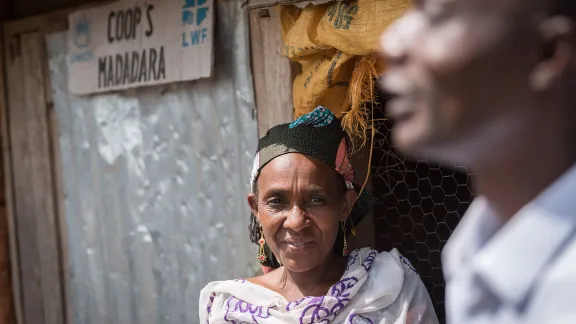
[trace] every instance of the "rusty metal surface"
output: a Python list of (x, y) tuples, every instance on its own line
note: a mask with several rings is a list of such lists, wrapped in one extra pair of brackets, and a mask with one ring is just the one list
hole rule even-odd
[(239, 1), (217, 1), (217, 28), (215, 44), (215, 74), (212, 79), (85, 97), (75, 97), (68, 94), (66, 87), (66, 33), (51, 34), (47, 39), (55, 109), (58, 117), (67, 228), (67, 252), (69, 256), (71, 301), (73, 309), (74, 324), (198, 323), (198, 292), (209, 281), (255, 275), (255, 248), (248, 240), (249, 212), (245, 197), (248, 192), (249, 174), (257, 142), (257, 122), (253, 119), (254, 99), (250, 69), (247, 14)]

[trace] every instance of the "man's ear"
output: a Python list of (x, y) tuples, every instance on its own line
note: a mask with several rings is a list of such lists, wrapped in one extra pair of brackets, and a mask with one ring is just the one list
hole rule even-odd
[(340, 220), (343, 221), (347, 220), (350, 215), (350, 214), (355, 203), (357, 198), (357, 193), (353, 190), (347, 190), (346, 194), (344, 196), (344, 203), (342, 215)]
[(576, 58), (575, 59), (576, 50), (574, 47), (576, 43), (574, 39), (575, 35), (574, 24), (572, 20), (564, 16), (554, 16), (544, 20), (540, 23), (539, 30), (542, 46), (542, 53), (538, 63), (535, 67), (530, 76), (530, 83), (533, 89), (537, 91), (543, 91), (548, 89), (558, 80), (562, 77), (567, 68), (571, 68), (570, 65), (574, 65)]

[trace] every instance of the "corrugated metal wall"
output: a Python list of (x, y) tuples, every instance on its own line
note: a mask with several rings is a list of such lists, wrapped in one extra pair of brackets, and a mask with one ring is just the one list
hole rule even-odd
[(70, 96), (66, 88), (66, 34), (49, 35), (47, 42), (55, 108), (58, 116), (65, 197), (65, 214), (67, 225), (67, 244), (71, 273), (71, 296), (74, 324), (129, 323), (198, 323), (198, 292), (208, 281), (254, 275), (256, 268), (254, 246), (249, 243), (247, 230), (249, 213), (245, 197), (249, 189), (248, 180), (257, 138), (257, 124), (253, 117), (254, 99), (250, 69), (247, 13), (241, 7), (241, 1), (217, 1), (217, 27), (215, 47), (215, 74), (213, 79), (82, 98)]

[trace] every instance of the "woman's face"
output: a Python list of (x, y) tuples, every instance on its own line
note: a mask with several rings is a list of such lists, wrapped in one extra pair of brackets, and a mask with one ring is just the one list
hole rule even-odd
[(283, 155), (274, 159), (263, 168), (258, 179), (258, 192), (249, 196), (248, 200), (263, 229), (264, 236), (268, 245), (279, 260), (288, 270), (296, 272), (305, 272), (313, 269), (320, 265), (330, 255), (340, 227), (340, 222), (347, 219), (355, 200), (355, 192), (346, 190), (343, 183), (339, 182), (336, 171), (317, 159), (301, 154), (292, 153)]

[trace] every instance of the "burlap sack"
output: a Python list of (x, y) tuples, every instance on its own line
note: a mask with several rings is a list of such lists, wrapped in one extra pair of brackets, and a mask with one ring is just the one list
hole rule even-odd
[(380, 60), (375, 58), (380, 37), (385, 29), (408, 9), (410, 4), (408, 0), (361, 0), (334, 2), (314, 6), (310, 5), (303, 9), (292, 6), (279, 6), (284, 44), (284, 55), (291, 60), (298, 62), (302, 68), (302, 73), (296, 77), (293, 86), (293, 99), (296, 118), (311, 111), (319, 105), (327, 107), (340, 118), (346, 113), (343, 123), (349, 134), (366, 136), (367, 118), (365, 103), (373, 99), (374, 81), (383, 71), (384, 67)]

